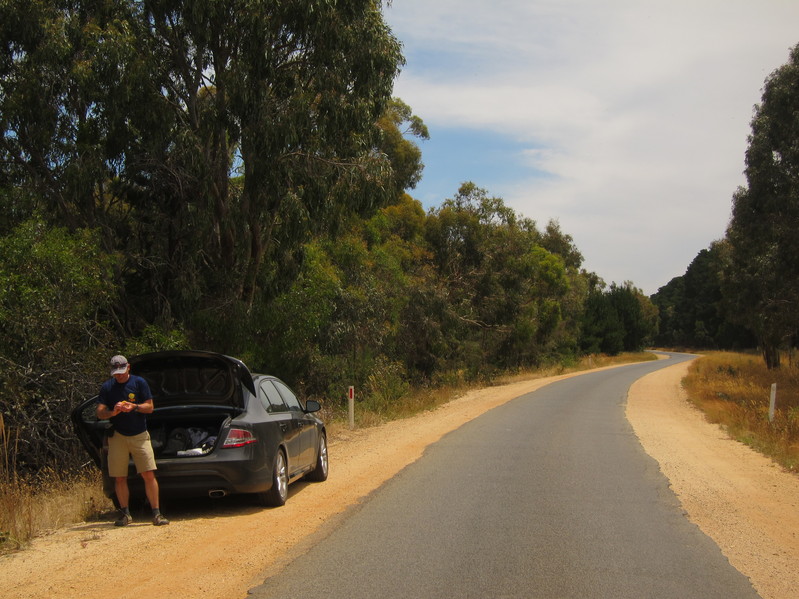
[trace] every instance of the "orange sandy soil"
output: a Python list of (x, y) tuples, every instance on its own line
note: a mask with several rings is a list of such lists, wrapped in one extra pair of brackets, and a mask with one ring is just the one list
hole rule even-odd
[[(288, 503), (280, 509), (261, 509), (244, 499), (232, 497), (221, 501), (201, 501), (167, 511), (172, 524), (156, 528), (140, 516), (127, 528), (116, 528), (111, 521), (80, 523), (36, 539), (27, 550), (0, 557), (0, 586), (6, 599), (37, 597), (89, 599), (173, 599), (228, 599), (247, 596), (247, 591), (303, 552), (334, 526), (337, 517), (422, 455), (426, 447), (466, 422), (514, 398), (573, 374), (504, 385), (470, 392), (433, 411), (370, 429), (332, 431), (330, 441), (330, 477), (324, 484), (298, 483), (291, 486)], [(728, 439), (718, 427), (707, 423), (699, 412), (689, 405), (679, 384), (688, 367), (686, 362), (660, 370), (636, 382), (629, 392), (627, 415), (645, 450), (659, 462), (690, 519), (715, 540), (732, 564), (749, 578), (763, 599), (794, 599), (799, 596), (799, 479), (741, 444)]]

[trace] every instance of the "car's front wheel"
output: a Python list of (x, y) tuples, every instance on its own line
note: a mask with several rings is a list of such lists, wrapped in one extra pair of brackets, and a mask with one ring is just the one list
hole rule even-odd
[(320, 482), (327, 480), (328, 475), (329, 466), (328, 459), (328, 452), (325, 433), (320, 433), (319, 440), (316, 465), (314, 469), (305, 476), (309, 481)]
[(268, 491), (258, 494), (259, 502), (263, 505), (273, 507), (279, 507), (284, 505), (286, 501), (288, 493), (288, 486), (289, 480), (287, 463), (284, 452), (278, 449), (275, 460), (272, 477), (272, 486)]

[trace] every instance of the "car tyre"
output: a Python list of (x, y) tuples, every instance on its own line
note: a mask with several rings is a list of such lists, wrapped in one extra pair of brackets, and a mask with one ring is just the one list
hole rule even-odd
[(288, 494), (288, 486), (289, 482), (288, 467), (285, 455), (282, 449), (277, 451), (272, 476), (272, 486), (268, 491), (258, 494), (259, 502), (263, 505), (270, 507), (279, 507), (285, 504)]
[(305, 476), (307, 480), (315, 482), (324, 482), (328, 477), (329, 466), (328, 455), (328, 451), (325, 433), (321, 433), (319, 439), (316, 464), (314, 469)]

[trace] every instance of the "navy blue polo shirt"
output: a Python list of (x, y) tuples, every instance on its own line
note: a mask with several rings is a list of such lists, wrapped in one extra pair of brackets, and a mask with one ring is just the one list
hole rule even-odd
[[(152, 398), (149, 386), (146, 380), (135, 375), (131, 375), (125, 383), (119, 384), (114, 377), (106, 381), (101, 388), (97, 402), (103, 404), (111, 411), (119, 401), (127, 401), (133, 403), (140, 404)], [(136, 435), (147, 431), (147, 421), (145, 415), (137, 411), (119, 413), (110, 419), (114, 426), (115, 431), (127, 436)]]

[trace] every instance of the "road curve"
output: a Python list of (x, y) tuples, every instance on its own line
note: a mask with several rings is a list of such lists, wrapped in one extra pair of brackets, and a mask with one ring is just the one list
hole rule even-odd
[(644, 452), (624, 414), (625, 398), (631, 383), (650, 372), (688, 358), (677, 354), (671, 360), (630, 365), (562, 380), (500, 406), (447, 435), (415, 462), (317, 536), (310, 550), (249, 594), (260, 599), (297, 597), (334, 599), (373, 598), (534, 597), (655, 598), (694, 597), (729, 599), (758, 597), (747, 579), (730, 565), (716, 545), (685, 517), (657, 463)]

